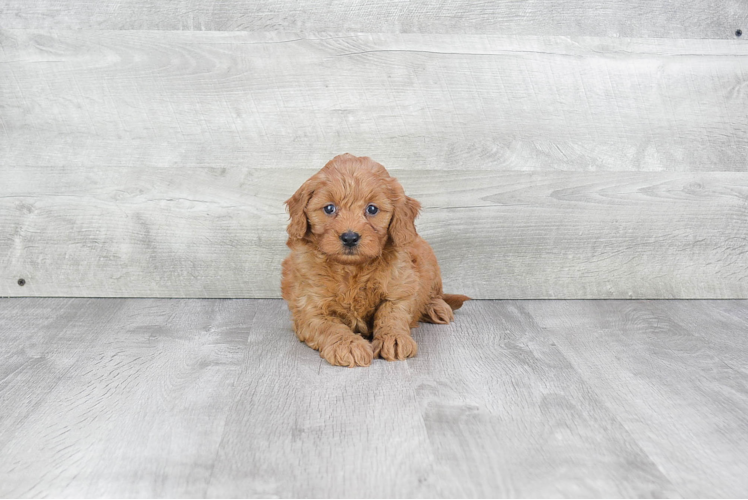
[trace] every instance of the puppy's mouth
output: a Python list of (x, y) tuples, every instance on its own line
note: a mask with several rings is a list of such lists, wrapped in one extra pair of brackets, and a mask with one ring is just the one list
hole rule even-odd
[(349, 265), (358, 265), (369, 260), (369, 257), (361, 253), (358, 246), (351, 247), (343, 246), (339, 252), (328, 256), (338, 263)]

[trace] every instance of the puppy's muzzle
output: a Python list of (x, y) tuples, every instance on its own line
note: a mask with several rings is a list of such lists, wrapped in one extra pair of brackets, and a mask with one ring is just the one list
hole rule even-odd
[(340, 239), (345, 247), (351, 248), (355, 247), (358, 243), (360, 239), (360, 235), (359, 234), (349, 230), (344, 233), (340, 234)]

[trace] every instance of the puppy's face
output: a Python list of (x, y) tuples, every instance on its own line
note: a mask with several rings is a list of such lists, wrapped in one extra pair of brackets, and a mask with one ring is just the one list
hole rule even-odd
[(332, 160), (318, 173), (307, 181), (287, 203), (291, 219), (288, 229), (290, 240), (301, 239), (312, 244), (329, 258), (342, 264), (360, 264), (379, 256), (387, 244), (404, 244), (416, 236), (413, 222), (418, 212), (418, 202), (405, 196), (401, 186), (381, 165), (365, 157), (360, 158), (350, 155), (341, 155)]
[(360, 263), (380, 255), (388, 237), (388, 229), (394, 207), (389, 195), (386, 191), (388, 186), (383, 183), (373, 182), (361, 176), (340, 175), (330, 176), (318, 186), (307, 205), (306, 212), (312, 234), (320, 251), (338, 262), (349, 264)]

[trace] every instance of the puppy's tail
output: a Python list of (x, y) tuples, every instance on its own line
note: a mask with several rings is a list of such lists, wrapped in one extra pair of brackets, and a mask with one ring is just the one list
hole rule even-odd
[(464, 295), (452, 294), (444, 294), (442, 298), (450, 307), (453, 311), (457, 310), (461, 308), (464, 302), (471, 300), (471, 298)]

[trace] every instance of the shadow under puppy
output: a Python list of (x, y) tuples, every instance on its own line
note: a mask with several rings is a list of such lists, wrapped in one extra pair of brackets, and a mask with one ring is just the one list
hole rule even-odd
[(288, 303), (296, 335), (331, 364), (346, 366), (368, 366), (376, 355), (388, 360), (401, 360), (417, 355), (417, 345), (410, 335), (410, 329), (418, 326), (419, 321), (447, 324), (454, 319), (453, 310), (459, 309), (468, 296), (443, 294), (440, 270), (431, 246), (417, 234), (414, 223), (420, 208), (419, 202), (407, 196), (399, 182), (380, 164), (368, 158), (345, 154), (336, 157), (303, 184), (286, 203), (290, 216), (287, 245), (292, 249), (282, 266), (282, 296)]

